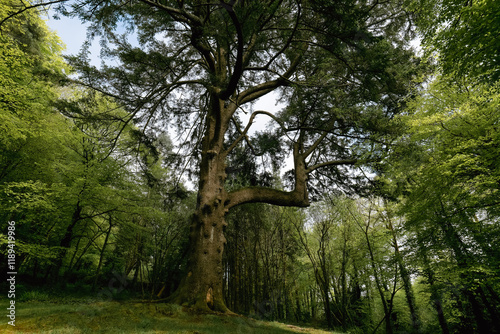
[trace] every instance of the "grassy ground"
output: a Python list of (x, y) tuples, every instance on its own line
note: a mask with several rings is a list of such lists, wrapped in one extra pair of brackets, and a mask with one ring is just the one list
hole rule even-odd
[(321, 334), (332, 333), (319, 330), (299, 327), (273, 322), (265, 322), (238, 316), (214, 315), (197, 315), (186, 312), (177, 306), (165, 304), (153, 304), (128, 301), (123, 302), (113, 301), (98, 302), (92, 301), (74, 300), (22, 301), (16, 302), (16, 316), (15, 327), (8, 325), (8, 321), (6, 308), (8, 301), (4, 298), (0, 303), (3, 312), (0, 333), (72, 333), (166, 333), (199, 334), (237, 334), (256, 333), (283, 334), (302, 333)]

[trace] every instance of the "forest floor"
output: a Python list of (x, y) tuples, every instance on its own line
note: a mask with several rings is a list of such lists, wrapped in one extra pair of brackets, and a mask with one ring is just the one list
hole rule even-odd
[(77, 300), (22, 301), (16, 302), (15, 321), (15, 327), (8, 324), (9, 319), (7, 313), (8, 300), (2, 298), (0, 302), (3, 320), (0, 326), (0, 333), (55, 333), (74, 334), (79, 333), (171, 333), (194, 334), (235, 334), (258, 333), (281, 334), (303, 333), (320, 334), (333, 333), (321, 330), (290, 325), (274, 322), (267, 322), (239, 316), (190, 314), (178, 306), (156, 303), (144, 303), (136, 301), (102, 301), (98, 302)]

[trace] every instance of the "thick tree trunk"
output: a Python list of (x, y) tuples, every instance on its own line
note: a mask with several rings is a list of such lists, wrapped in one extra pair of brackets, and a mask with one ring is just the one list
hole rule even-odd
[(191, 249), (188, 266), (188, 273), (181, 282), (180, 287), (172, 297), (172, 301), (202, 311), (211, 312), (209, 311), (228, 312), (223, 299), (223, 287), (222, 282), (223, 272), (222, 253), (226, 241), (223, 234), (224, 220), (224, 215), (216, 211), (209, 214), (205, 214), (200, 217), (199, 213), (195, 214), (192, 219), (191, 232)]
[(203, 142), (198, 195), (196, 211), (192, 217), (190, 232), (190, 250), (187, 274), (181, 282), (179, 288), (170, 298), (174, 302), (188, 306), (203, 312), (230, 312), (223, 301), (223, 266), (222, 255), (226, 241), (223, 231), (226, 225), (225, 218), (226, 211), (225, 204), (227, 197), (224, 187), (226, 178), (225, 169), (225, 156), (221, 153), (224, 134), (226, 129), (220, 118), (219, 106), (216, 102), (213, 106), (213, 116), (207, 118), (207, 128)]

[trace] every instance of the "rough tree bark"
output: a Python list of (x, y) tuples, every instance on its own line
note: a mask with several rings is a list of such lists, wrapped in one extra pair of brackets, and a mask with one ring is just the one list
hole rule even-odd
[(180, 286), (171, 298), (175, 302), (192, 306), (201, 311), (213, 311), (228, 312), (223, 299), (222, 280), (223, 269), (222, 255), (226, 240), (222, 231), (226, 225), (225, 218), (226, 208), (225, 204), (228, 200), (228, 195), (225, 190), (224, 185), (226, 179), (225, 168), (225, 153), (223, 149), (224, 134), (227, 130), (229, 120), (226, 114), (232, 114), (233, 110), (229, 110), (224, 107), (224, 101), (212, 95), (211, 108), (207, 115), (207, 126), (202, 145), (202, 156), (200, 166), (200, 173), (196, 212), (192, 216), (190, 231), (190, 250), (187, 274), (181, 282)]

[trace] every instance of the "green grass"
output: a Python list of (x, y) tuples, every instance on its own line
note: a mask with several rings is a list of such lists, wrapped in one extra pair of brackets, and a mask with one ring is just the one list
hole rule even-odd
[[(146, 333), (219, 334), (238, 334), (257, 333), (280, 334), (304, 333), (319, 334), (332, 333), (316, 329), (304, 328), (273, 322), (260, 321), (239, 316), (190, 314), (178, 306), (166, 304), (139, 303), (130, 301), (124, 302), (111, 301), (97, 302), (90, 300), (28, 300), (16, 302), (16, 328), (7, 324), (6, 310), (0, 325), (0, 333), (62, 333), (66, 334), (95, 333)], [(8, 300), (4, 299), (0, 301), (2, 311), (6, 309)]]

